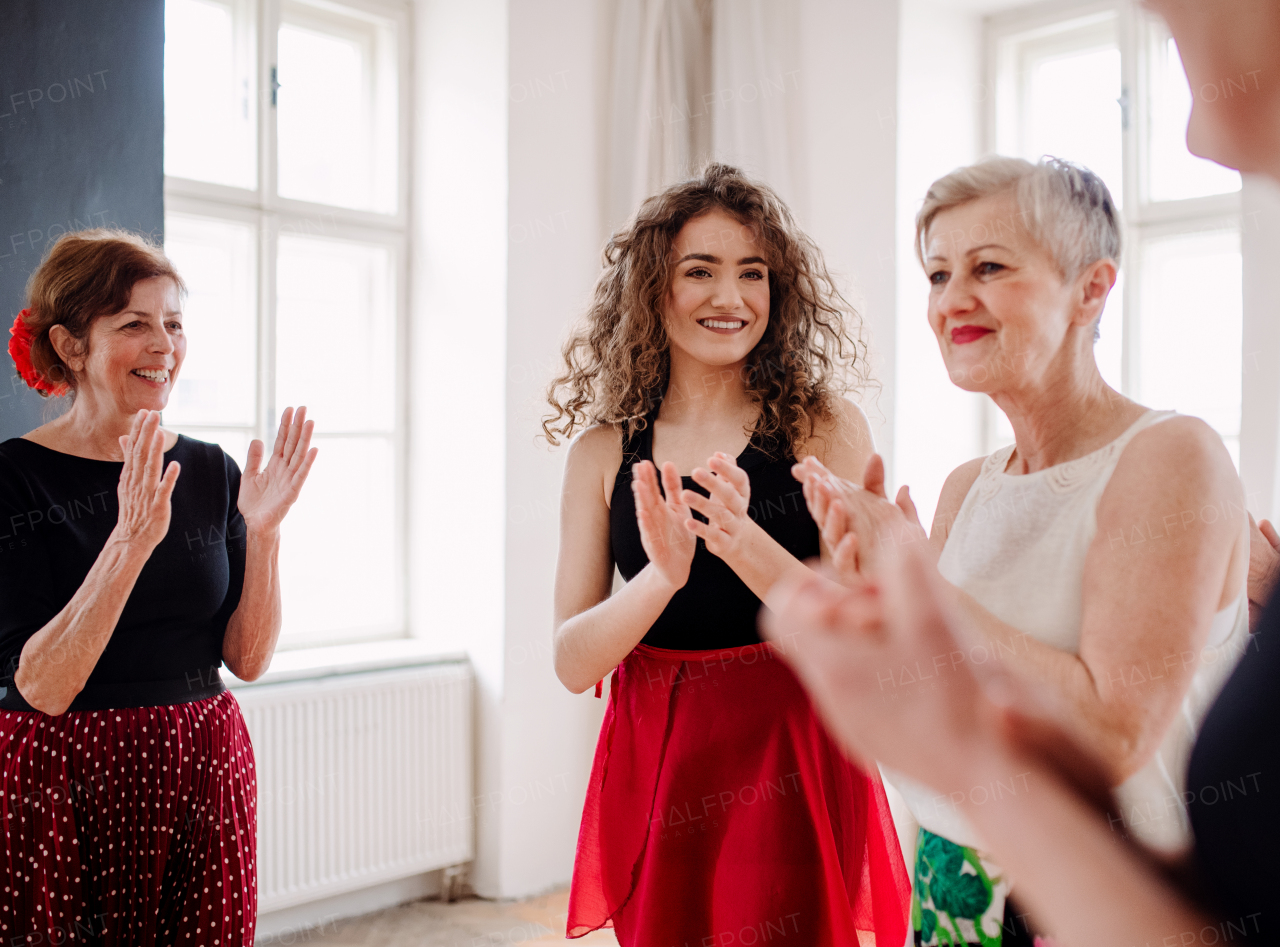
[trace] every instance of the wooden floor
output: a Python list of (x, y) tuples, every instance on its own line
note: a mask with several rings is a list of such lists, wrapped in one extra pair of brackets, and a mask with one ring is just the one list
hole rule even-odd
[[(506, 947), (534, 943), (565, 943), (568, 889), (522, 901), (495, 902), (472, 898), (449, 904), (438, 901), (421, 901), (360, 917), (332, 922), (320, 928), (288, 933), (264, 943), (320, 945), (324, 947)], [(594, 932), (572, 943), (585, 945), (617, 945), (611, 929)]]

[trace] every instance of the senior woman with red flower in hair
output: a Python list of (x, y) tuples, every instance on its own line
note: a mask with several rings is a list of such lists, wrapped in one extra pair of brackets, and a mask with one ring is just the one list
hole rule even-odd
[(66, 235), (55, 244), (28, 284), (28, 305), (11, 328), (10, 352), (22, 378), (43, 395), (71, 395), (70, 410), (24, 436), (0, 443), (0, 765), (0, 871), (0, 938), (6, 943), (43, 943), (248, 945), (253, 942), (256, 910), (254, 756), (239, 707), (218, 676), (221, 663), (242, 679), (258, 678), (269, 665), (281, 625), (278, 555), (281, 521), (298, 496), (316, 455), (304, 409), (285, 411), (266, 467), (262, 441), (252, 441), (244, 474), (219, 447), (162, 429), (159, 420), (183, 363), (182, 280), (161, 250), (125, 231), (96, 230)]

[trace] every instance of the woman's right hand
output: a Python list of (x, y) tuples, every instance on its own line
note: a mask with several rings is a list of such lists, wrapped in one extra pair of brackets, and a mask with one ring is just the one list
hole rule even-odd
[(135, 416), (129, 434), (119, 439), (125, 461), (118, 486), (119, 518), (112, 539), (141, 549), (149, 554), (165, 536), (169, 527), (171, 511), (170, 499), (180, 472), (180, 465), (173, 461), (163, 471), (164, 433), (160, 426), (160, 412), (140, 410)]
[(681, 501), (683, 486), (675, 465), (670, 462), (664, 463), (662, 473), (665, 498), (659, 490), (656, 466), (650, 461), (641, 461), (634, 466), (632, 483), (638, 525), (643, 548), (652, 566), (675, 590), (686, 585), (698, 538), (684, 525), (692, 516), (689, 506)]
[(928, 540), (928, 535), (920, 524), (917, 512), (905, 486), (900, 489), (895, 501), (890, 502), (885, 491), (883, 460), (874, 453), (868, 461), (861, 486), (832, 473), (812, 455), (792, 468), (793, 476), (802, 483), (806, 502), (829, 551), (840, 582), (851, 587), (862, 581), (883, 557), (888, 546)]

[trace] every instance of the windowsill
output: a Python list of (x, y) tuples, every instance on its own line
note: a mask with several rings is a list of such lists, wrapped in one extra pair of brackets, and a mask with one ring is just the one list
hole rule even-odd
[(440, 652), (429, 647), (428, 643), (417, 639), (397, 639), (365, 643), (327, 646), (278, 652), (274, 656), (268, 671), (254, 682), (241, 681), (224, 668), (221, 675), (229, 688), (236, 689), (303, 680), (312, 680), (356, 673), (436, 664), (465, 662), (468, 658), (464, 652)]

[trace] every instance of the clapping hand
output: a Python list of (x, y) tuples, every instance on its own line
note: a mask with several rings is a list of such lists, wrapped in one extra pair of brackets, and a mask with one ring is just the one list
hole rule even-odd
[(1250, 533), (1250, 556), (1247, 585), (1250, 615), (1250, 630), (1254, 628), (1270, 598), (1280, 571), (1280, 537), (1270, 522), (1264, 519), (1258, 524), (1249, 513)]
[(885, 491), (884, 465), (879, 455), (872, 455), (868, 461), (862, 486), (836, 476), (814, 457), (810, 456), (792, 468), (793, 476), (802, 483), (806, 502), (832, 558), (832, 563), (840, 583), (851, 587), (865, 579), (881, 561), (886, 548), (927, 539), (907, 487), (900, 488), (895, 502), (890, 502)]
[[(967, 646), (936, 573), (918, 557), (890, 554), (876, 576), (852, 590), (828, 583), (815, 574), (781, 582), (772, 590), (760, 623), (765, 637), (788, 643), (782, 654), (802, 680), (833, 733), (863, 761), (878, 760), (944, 791), (939, 771), (990, 736), (983, 712), (984, 702), (972, 662), (962, 659)], [(883, 622), (868, 623), (863, 615), (870, 609), (883, 612)], [(902, 674), (903, 667), (928, 669), (928, 681), (921, 674)]]
[(686, 528), (686, 523), (692, 519), (688, 505), (683, 500), (682, 482), (674, 463), (663, 463), (662, 478), (665, 495), (659, 490), (657, 469), (652, 461), (639, 461), (634, 467), (632, 485), (638, 525), (643, 549), (655, 570), (677, 590), (686, 584), (696, 548), (697, 537)]
[(113, 533), (114, 538), (146, 550), (148, 555), (168, 533), (171, 511), (170, 501), (181, 467), (175, 460), (163, 472), (164, 433), (160, 426), (160, 412), (140, 410), (134, 417), (129, 434), (119, 437), (124, 463), (118, 487), (119, 517)]
[(262, 440), (254, 439), (250, 446), (245, 469), (242, 476), (238, 502), (238, 508), (245, 520), (247, 529), (257, 533), (270, 533), (278, 529), (284, 517), (298, 497), (318, 452), (318, 448), (309, 448), (315, 422), (306, 420), (306, 408), (301, 406), (295, 413), (293, 408), (286, 408), (282, 416), (274, 448), (265, 468), (260, 468), (265, 448)]
[(749, 514), (750, 482), (747, 473), (738, 467), (735, 460), (723, 452), (717, 452), (708, 459), (706, 468), (695, 468), (691, 475), (694, 481), (708, 490), (711, 496), (705, 497), (692, 490), (683, 490), (683, 499), (687, 506), (706, 517), (708, 522), (704, 523), (691, 517), (683, 524), (693, 534), (703, 539), (708, 550), (722, 559), (729, 559), (737, 550), (754, 523)]

